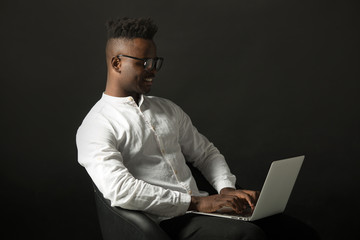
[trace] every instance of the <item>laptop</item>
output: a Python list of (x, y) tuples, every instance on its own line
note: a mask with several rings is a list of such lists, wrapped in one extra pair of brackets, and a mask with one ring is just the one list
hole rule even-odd
[(189, 211), (186, 213), (191, 213), (205, 215), (228, 218), (246, 221), (253, 221), (283, 212), (286, 206), (297, 177), (303, 162), (304, 156), (295, 157), (272, 162), (265, 181), (261, 191), (256, 205), (253, 212), (251, 214), (251, 208), (240, 215), (232, 211), (232, 209), (228, 207), (223, 208), (213, 213), (206, 213), (193, 211)]

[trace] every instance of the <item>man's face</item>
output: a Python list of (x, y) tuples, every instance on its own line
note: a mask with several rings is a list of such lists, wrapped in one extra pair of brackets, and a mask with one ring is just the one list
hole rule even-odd
[[(118, 77), (119, 85), (125, 96), (132, 96), (136, 98), (141, 94), (148, 93), (151, 89), (152, 84), (156, 73), (155, 69), (151, 71), (144, 70), (144, 63), (142, 60), (138, 60), (126, 57), (120, 57), (119, 66), (119, 73)], [(156, 57), (156, 48), (155, 44), (152, 40), (148, 40), (139, 38), (135, 38), (135, 39), (124, 42), (122, 50), (116, 55), (126, 55), (138, 58), (152, 58)]]

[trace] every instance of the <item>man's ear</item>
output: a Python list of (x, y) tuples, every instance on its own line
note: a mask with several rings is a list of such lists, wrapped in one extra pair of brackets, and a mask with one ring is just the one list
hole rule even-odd
[(120, 70), (121, 66), (121, 62), (120, 58), (116, 57), (113, 57), (111, 60), (111, 66), (116, 70), (114, 71), (121, 72)]

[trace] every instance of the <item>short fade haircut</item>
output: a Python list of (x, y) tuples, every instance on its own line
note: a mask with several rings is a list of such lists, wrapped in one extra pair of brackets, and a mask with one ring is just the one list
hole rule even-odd
[(130, 40), (136, 38), (141, 38), (145, 39), (152, 40), (158, 29), (158, 28), (153, 22), (150, 18), (135, 18), (123, 17), (120, 18), (109, 20), (106, 24), (108, 40), (115, 38), (116, 39), (121, 38)]

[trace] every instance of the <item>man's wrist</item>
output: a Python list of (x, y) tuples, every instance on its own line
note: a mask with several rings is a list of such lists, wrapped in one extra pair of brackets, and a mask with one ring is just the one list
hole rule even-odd
[(220, 194), (228, 194), (236, 190), (235, 188), (231, 188), (228, 187), (224, 188), (220, 190)]
[(199, 201), (199, 197), (193, 196), (191, 196), (191, 200), (188, 210), (191, 211), (197, 211), (197, 206)]

